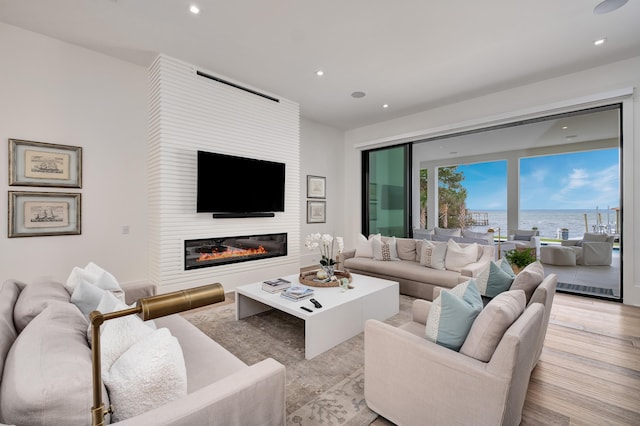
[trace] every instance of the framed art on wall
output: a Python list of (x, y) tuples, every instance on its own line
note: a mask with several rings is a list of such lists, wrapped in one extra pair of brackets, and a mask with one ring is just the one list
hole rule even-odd
[(70, 235), (81, 235), (81, 194), (77, 193), (47, 192), (25, 192), (9, 191), (8, 238), (39, 236)]
[(307, 198), (326, 198), (326, 177), (307, 175)]
[(326, 201), (307, 201), (307, 223), (326, 223)]
[(82, 147), (54, 144), (13, 139), (9, 139), (9, 185), (14, 186), (66, 187), (71, 188), (81, 188), (82, 162)]

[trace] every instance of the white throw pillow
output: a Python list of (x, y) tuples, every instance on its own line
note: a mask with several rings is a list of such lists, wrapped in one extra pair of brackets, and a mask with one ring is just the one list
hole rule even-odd
[(447, 244), (440, 242), (432, 242), (424, 239), (420, 252), (420, 264), (433, 269), (445, 270), (445, 258), (447, 250)]
[(447, 241), (447, 250), (445, 260), (445, 266), (447, 270), (459, 272), (466, 266), (472, 263), (476, 262), (478, 254), (478, 244), (476, 243), (469, 244), (464, 247), (452, 240)]
[(122, 290), (114, 276), (91, 261), (85, 268), (74, 267), (65, 284), (65, 287), (68, 291), (72, 295), (76, 287), (83, 281), (94, 285), (104, 290), (110, 291), (117, 297), (124, 301), (124, 291)]
[(373, 243), (372, 239), (367, 239), (364, 235), (360, 234), (358, 238), (358, 243), (356, 247), (355, 256), (356, 257), (373, 258)]
[(395, 237), (389, 237), (385, 243), (381, 239), (377, 238), (372, 238), (373, 248), (373, 259), (383, 261), (397, 261), (401, 260), (398, 258)]
[[(100, 330), (101, 362), (103, 377), (122, 354), (123, 354), (132, 346), (150, 334), (154, 332), (154, 328), (148, 325), (136, 315), (130, 315), (110, 320), (103, 323)], [(128, 306), (124, 305), (118, 307), (116, 310), (126, 309)]]
[(86, 318), (88, 318), (90, 313), (96, 309), (102, 298), (108, 292), (91, 284), (83, 279), (81, 279), (79, 283), (75, 288), (71, 296), (71, 302), (77, 306)]
[(131, 346), (113, 365), (108, 374), (103, 379), (109, 393), (110, 401), (114, 408), (112, 418), (113, 422), (124, 420), (183, 397), (187, 394), (187, 376), (183, 353), (177, 339), (171, 335), (168, 329), (161, 328), (148, 335), (137, 343)]

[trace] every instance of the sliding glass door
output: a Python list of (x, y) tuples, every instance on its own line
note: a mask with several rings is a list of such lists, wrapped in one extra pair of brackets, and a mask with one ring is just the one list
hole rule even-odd
[(409, 144), (362, 152), (363, 187), (362, 224), (362, 235), (377, 233), (388, 236), (405, 237), (410, 236), (411, 213), (410, 199), (411, 183), (410, 185), (411, 148)]

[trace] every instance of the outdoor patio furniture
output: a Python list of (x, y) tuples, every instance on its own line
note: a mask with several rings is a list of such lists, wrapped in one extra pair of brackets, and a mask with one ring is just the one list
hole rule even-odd
[(610, 236), (606, 234), (590, 233), (585, 233), (582, 240), (569, 240), (561, 241), (562, 246), (572, 249), (576, 255), (576, 264), (580, 265), (605, 266), (611, 265), (614, 236)]
[(572, 247), (566, 247), (555, 245), (549, 245), (540, 247), (540, 261), (545, 264), (560, 266), (576, 266), (576, 251), (574, 251)]
[(511, 243), (515, 244), (516, 248), (535, 248), (535, 252), (536, 258), (540, 258), (540, 250), (541, 244), (538, 230), (523, 230), (517, 229), (513, 235), (509, 235), (507, 239)]

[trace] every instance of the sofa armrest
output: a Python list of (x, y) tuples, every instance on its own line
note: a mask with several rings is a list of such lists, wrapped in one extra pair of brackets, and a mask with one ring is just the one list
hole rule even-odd
[[(420, 323), (426, 325), (427, 320), (428, 316), (432, 303), (426, 300), (420, 299), (415, 299), (412, 305), (412, 317), (414, 322)], [(437, 288), (439, 294), (440, 287), (434, 287), (434, 300), (436, 296), (435, 293)]]
[[(466, 277), (470, 278), (477, 277), (480, 272), (487, 266), (488, 262), (484, 261), (480, 261), (467, 265), (461, 269), (461, 277)], [(465, 279), (461, 282), (467, 281), (469, 279)]]
[(351, 250), (346, 250), (339, 254), (339, 258), (343, 261), (347, 259), (355, 257), (355, 254), (356, 250), (354, 249), (349, 249)]
[(284, 425), (286, 420), (285, 366), (270, 358), (250, 366), (175, 401), (115, 424), (122, 426), (135, 426), (143, 424), (164, 425), (273, 425)]
[(125, 302), (128, 306), (134, 303), (139, 299), (145, 297), (155, 296), (157, 293), (157, 286), (153, 284), (145, 282), (133, 282), (121, 284), (121, 288), (122, 288), (125, 294)]

